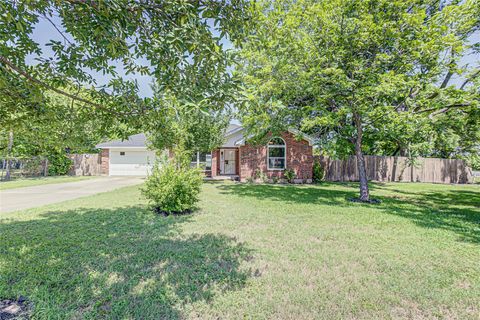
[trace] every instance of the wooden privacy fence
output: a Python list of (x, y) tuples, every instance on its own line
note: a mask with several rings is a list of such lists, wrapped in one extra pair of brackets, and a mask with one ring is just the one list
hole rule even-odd
[[(442, 183), (473, 183), (472, 169), (467, 166), (463, 160), (455, 159), (425, 158), (415, 158), (413, 162), (408, 157), (370, 156), (365, 156), (367, 176), (369, 180), (385, 182), (419, 182)], [(315, 157), (325, 171), (325, 181), (358, 181), (357, 159), (354, 155), (344, 160), (336, 160), (323, 156), (317, 156)]]
[(101, 157), (97, 154), (73, 154), (69, 156), (73, 162), (72, 166), (69, 171), (68, 175), (81, 176), (92, 176), (101, 174)]

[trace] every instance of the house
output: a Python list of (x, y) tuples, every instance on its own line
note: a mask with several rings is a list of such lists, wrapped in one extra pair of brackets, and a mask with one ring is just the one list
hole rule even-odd
[[(313, 139), (293, 129), (288, 130), (277, 136), (270, 137), (265, 145), (256, 145), (248, 143), (244, 128), (238, 125), (232, 124), (226, 129), (224, 144), (219, 148), (210, 152), (197, 152), (192, 158), (191, 166), (198, 166), (204, 171), (206, 176), (216, 179), (227, 177), (243, 181), (263, 176), (268, 179), (282, 179), (285, 169), (292, 169), (296, 175), (295, 183), (311, 183), (313, 166)], [(144, 134), (136, 134), (123, 141), (118, 140), (102, 143), (95, 146), (101, 150), (102, 173), (112, 176), (117, 175), (147, 175), (155, 160), (155, 153), (147, 149), (146, 138)]]
[(127, 140), (116, 140), (98, 144), (96, 148), (101, 149), (101, 173), (110, 176), (145, 176), (152, 167), (155, 160), (155, 152), (148, 149), (145, 134), (141, 133), (135, 135), (129, 136)]

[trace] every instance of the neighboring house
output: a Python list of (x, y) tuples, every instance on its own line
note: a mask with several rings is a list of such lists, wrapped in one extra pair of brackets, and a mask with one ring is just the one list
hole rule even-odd
[[(219, 148), (210, 152), (197, 152), (192, 159), (192, 165), (202, 168), (207, 176), (214, 178), (228, 177), (244, 181), (250, 178), (258, 178), (262, 175), (269, 179), (276, 177), (281, 179), (285, 169), (293, 169), (296, 175), (296, 183), (311, 183), (313, 166), (313, 139), (294, 130), (288, 130), (277, 136), (271, 136), (266, 145), (254, 145), (246, 142), (245, 132), (243, 127), (231, 124), (226, 130), (224, 144)], [(146, 175), (153, 164), (155, 157), (154, 152), (148, 150), (146, 146), (146, 139), (144, 134), (129, 136), (128, 140), (120, 141), (112, 141), (100, 144), (95, 147), (102, 149), (101, 155), (102, 161), (102, 173), (110, 175)]]

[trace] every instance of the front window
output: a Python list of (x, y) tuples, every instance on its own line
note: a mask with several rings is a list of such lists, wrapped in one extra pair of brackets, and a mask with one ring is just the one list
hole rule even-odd
[(211, 171), (212, 157), (211, 153), (199, 152), (195, 152), (192, 156), (191, 162), (191, 166), (193, 167), (197, 167), (204, 171)]
[(212, 157), (211, 153), (198, 153), (199, 155), (199, 166), (202, 170), (206, 171), (210, 171), (211, 169)]
[(285, 141), (281, 138), (272, 138), (269, 142), (267, 146), (268, 158), (267, 156), (268, 166), (268, 170), (281, 170), (285, 169), (286, 163), (286, 148)]

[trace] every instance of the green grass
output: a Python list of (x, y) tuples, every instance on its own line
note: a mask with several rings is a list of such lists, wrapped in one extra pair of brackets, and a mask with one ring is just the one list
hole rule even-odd
[(46, 177), (22, 178), (16, 178), (12, 180), (8, 181), (0, 181), (0, 190), (3, 190), (17, 188), (34, 186), (39, 185), (51, 184), (58, 183), (79, 181), (92, 178), (95, 178), (95, 176), (48, 176)]
[(479, 185), (462, 186), (421, 184), (373, 184), (371, 193), (383, 202), (374, 206), (346, 201), (357, 193), (355, 184), (326, 184), (314, 186), (251, 185), (227, 183), (205, 183), (198, 210), (192, 215), (163, 218), (147, 212), (137, 186), (27, 211), (3, 214), (0, 223), (0, 298), (12, 298), (22, 294), (34, 303), (34, 317), (40, 319), (245, 319), (441, 319), (478, 319), (480, 314), (480, 191)]

